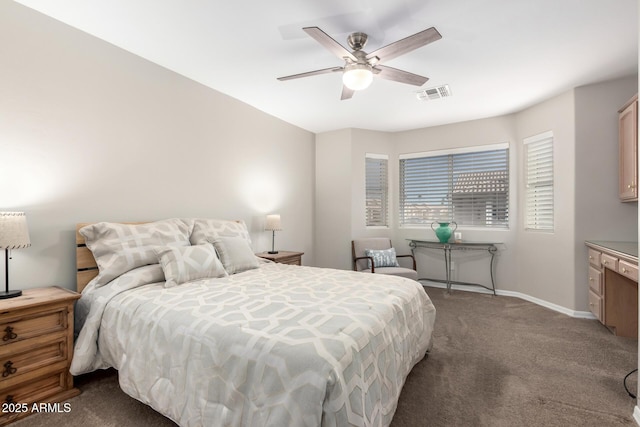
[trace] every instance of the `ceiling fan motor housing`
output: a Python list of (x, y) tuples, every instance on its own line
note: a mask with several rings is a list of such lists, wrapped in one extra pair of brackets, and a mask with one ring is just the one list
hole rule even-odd
[(347, 41), (349, 46), (355, 51), (363, 49), (367, 42), (368, 38), (367, 34), (360, 32), (354, 32), (347, 37)]

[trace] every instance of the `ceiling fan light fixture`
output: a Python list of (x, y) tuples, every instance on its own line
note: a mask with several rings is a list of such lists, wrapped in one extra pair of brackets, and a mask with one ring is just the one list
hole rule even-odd
[(366, 89), (373, 82), (373, 74), (369, 65), (356, 63), (347, 65), (343, 74), (343, 84), (348, 88), (355, 91)]

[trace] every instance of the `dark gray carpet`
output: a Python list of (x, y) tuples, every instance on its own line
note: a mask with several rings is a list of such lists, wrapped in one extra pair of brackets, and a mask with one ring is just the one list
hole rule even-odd
[[(435, 426), (563, 426), (635, 426), (632, 416), (635, 402), (626, 392), (622, 384), (623, 377), (637, 365), (637, 341), (614, 336), (595, 320), (574, 319), (516, 298), (457, 291), (448, 294), (441, 289), (426, 288), (438, 311), (434, 339), (434, 347), (429, 357), (418, 364), (407, 378), (393, 422), (392, 427)], [(172, 426), (176, 424), (119, 391), (116, 371), (108, 370), (76, 378), (76, 384), (82, 391), (81, 395), (71, 400), (71, 412), (67, 414), (35, 414), (15, 423), (15, 427), (48, 427), (55, 425), (74, 427), (131, 426)], [(637, 376), (633, 373), (628, 382), (630, 390), (636, 394)]]
[[(428, 359), (417, 365), (407, 378), (392, 425), (396, 427), (407, 426), (609, 426), (636, 425), (632, 418), (635, 401), (625, 391), (622, 381), (625, 375), (637, 366), (637, 341), (614, 336), (597, 321), (572, 318), (516, 298), (457, 291), (448, 294), (440, 289), (426, 288), (437, 309), (434, 347)], [(629, 379), (629, 387), (636, 395), (637, 377), (635, 373)]]

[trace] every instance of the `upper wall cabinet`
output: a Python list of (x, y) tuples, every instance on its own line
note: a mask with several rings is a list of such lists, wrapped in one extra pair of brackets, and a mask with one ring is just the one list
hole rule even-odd
[(622, 202), (638, 201), (638, 191), (637, 187), (638, 179), (638, 159), (637, 155), (638, 139), (638, 96), (636, 95), (623, 106), (619, 111), (619, 195)]

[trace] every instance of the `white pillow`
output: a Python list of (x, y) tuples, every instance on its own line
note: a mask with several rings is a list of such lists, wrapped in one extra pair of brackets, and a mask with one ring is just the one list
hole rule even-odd
[(184, 283), (207, 278), (215, 278), (227, 276), (227, 274), (216, 254), (214, 247), (210, 244), (191, 246), (181, 247), (159, 247), (155, 249), (159, 262), (163, 269), (166, 281), (165, 288), (173, 287)]
[(241, 237), (246, 240), (250, 248), (252, 244), (248, 230), (244, 221), (236, 221), (213, 219), (194, 219), (193, 228), (190, 238), (191, 244), (194, 245), (209, 243), (214, 239), (220, 237)]
[(226, 271), (230, 275), (259, 267), (259, 262), (245, 238), (241, 237), (218, 237), (211, 240)]
[(98, 276), (94, 279), (96, 288), (103, 285), (124, 273), (138, 267), (151, 264), (157, 264), (158, 260), (154, 250), (158, 246), (189, 246), (190, 225), (179, 219), (168, 219), (156, 222), (141, 224), (126, 224), (102, 222), (83, 227), (79, 232), (85, 239), (86, 246), (90, 249), (96, 261), (99, 271)]

